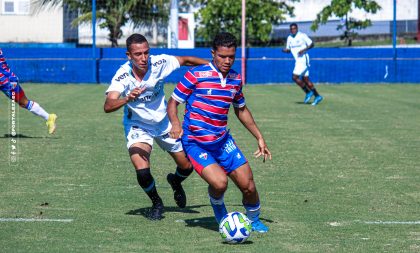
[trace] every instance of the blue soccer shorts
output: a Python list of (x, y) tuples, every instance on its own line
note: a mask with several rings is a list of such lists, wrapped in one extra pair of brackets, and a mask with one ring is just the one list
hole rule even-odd
[(183, 147), (188, 157), (197, 173), (201, 175), (203, 169), (208, 166), (212, 164), (216, 163), (228, 174), (235, 170), (242, 165), (248, 162), (246, 158), (235, 142), (231, 135), (227, 134), (221, 141), (216, 144), (210, 145), (204, 144), (200, 144), (193, 141), (182, 141)]
[(12, 99), (17, 102), (23, 97), (25, 96), (24, 90), (21, 87), (17, 81), (15, 82), (13, 82), (9, 81), (4, 84), (0, 85), (0, 89), (5, 95), (11, 99)]

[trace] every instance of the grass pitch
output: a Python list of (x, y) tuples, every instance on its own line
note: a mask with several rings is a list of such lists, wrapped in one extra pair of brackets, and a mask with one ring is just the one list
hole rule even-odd
[[(122, 110), (107, 115), (103, 111), (105, 85), (39, 85), (23, 84), (27, 96), (41, 104), (48, 112), (55, 112), (59, 116), (57, 134), (49, 136), (43, 121), (25, 110), (16, 108), (17, 149), (16, 162), (11, 162), (10, 101), (2, 95), (0, 99), (0, 192), (0, 252), (332, 252), (420, 252), (420, 85), (321, 85), (317, 88), (326, 99), (316, 107), (302, 104), (303, 94), (296, 86), (247, 86), (244, 91), (247, 103), (266, 139), (274, 159), (265, 163), (251, 156), (258, 144), (232, 113), (230, 123), (231, 132), (251, 164), (262, 204), (262, 218), (271, 230), (266, 234), (252, 234), (247, 244), (239, 245), (222, 244), (207, 196), (205, 183), (195, 172), (184, 184), (188, 199), (187, 208), (178, 209), (172, 198), (172, 193), (165, 176), (176, 168), (170, 157), (156, 146), (152, 156), (152, 172), (166, 207), (165, 219), (154, 223), (144, 217), (151, 203), (137, 184), (134, 172), (126, 150), (121, 120)], [(225, 200), (229, 211), (243, 211), (240, 194), (231, 181)], [(174, 85), (167, 85), (165, 94), (170, 95)]]

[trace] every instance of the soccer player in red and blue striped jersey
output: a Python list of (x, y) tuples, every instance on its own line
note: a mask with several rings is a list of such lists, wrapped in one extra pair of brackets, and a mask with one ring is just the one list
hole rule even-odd
[(9, 98), (18, 103), (21, 107), (26, 109), (38, 116), (43, 118), (46, 122), (48, 128), (48, 132), (51, 134), (55, 133), (57, 115), (48, 113), (36, 102), (28, 99), (25, 94), (23, 89), (19, 84), (19, 80), (15, 74), (11, 70), (8, 65), (0, 47), (0, 90)]
[[(198, 174), (209, 184), (208, 190), (210, 201), (214, 211), (216, 220), (219, 223), (227, 212), (224, 202), (224, 194), (227, 189), (228, 177), (238, 186), (243, 196), (242, 201), (252, 225), (253, 230), (263, 233), (269, 230), (259, 219), (260, 211), (260, 203), (251, 169), (247, 160), (229, 133), (227, 127), (229, 107), (233, 105), (236, 115), (241, 122), (258, 141), (258, 150), (253, 154), (257, 157), (263, 156), (264, 162), (267, 158), (271, 159), (271, 154), (262, 135), (245, 103), (245, 99), (242, 90), (241, 75), (231, 69), (234, 62), (237, 44), (234, 36), (229, 33), (220, 33), (214, 38), (212, 51), (213, 59), (209, 64), (196, 67), (188, 71), (178, 84), (168, 102), (167, 110), (172, 126), (170, 133), (171, 138), (181, 138), (184, 149)], [(184, 119), (182, 127), (177, 115), (179, 103), (186, 103)]]

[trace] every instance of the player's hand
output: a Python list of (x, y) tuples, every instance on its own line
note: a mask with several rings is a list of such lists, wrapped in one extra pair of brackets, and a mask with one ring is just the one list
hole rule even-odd
[(134, 100), (141, 95), (146, 88), (145, 87), (139, 88), (137, 87), (132, 90), (131, 91), (127, 96), (127, 101), (130, 102)]
[(285, 48), (284, 49), (283, 47), (282, 52), (287, 53), (291, 52), (290, 51), (289, 49)]
[(261, 139), (259, 140), (258, 141), (258, 150), (255, 152), (254, 153), (255, 158), (259, 158), (257, 157), (263, 156), (263, 161), (264, 163), (267, 159), (268, 157), (271, 161), (272, 157), (271, 152), (269, 150), (264, 140), (265, 139)]
[(173, 124), (171, 129), (169, 133), (170, 137), (174, 139), (178, 139), (182, 137), (183, 132), (182, 127), (178, 124)]
[(298, 53), (298, 55), (301, 56), (304, 54), (305, 54), (306, 50), (304, 49), (300, 50)]

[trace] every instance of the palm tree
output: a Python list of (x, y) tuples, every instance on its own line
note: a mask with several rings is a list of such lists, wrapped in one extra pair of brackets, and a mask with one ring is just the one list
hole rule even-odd
[[(142, 27), (155, 27), (156, 22), (161, 23), (166, 23), (168, 19), (169, 7), (169, 0), (102, 0), (96, 2), (96, 15), (98, 24), (100, 28), (107, 28), (109, 32), (109, 39), (113, 48), (118, 46), (118, 41), (122, 36), (122, 27), (130, 21), (131, 21), (135, 28)], [(66, 5), (72, 10), (77, 11), (80, 15), (72, 21), (72, 25), (75, 26), (82, 24), (90, 24), (92, 20), (92, 1), (80, 0), (36, 0), (39, 10), (49, 8)], [(152, 33), (156, 35), (156, 32)]]

